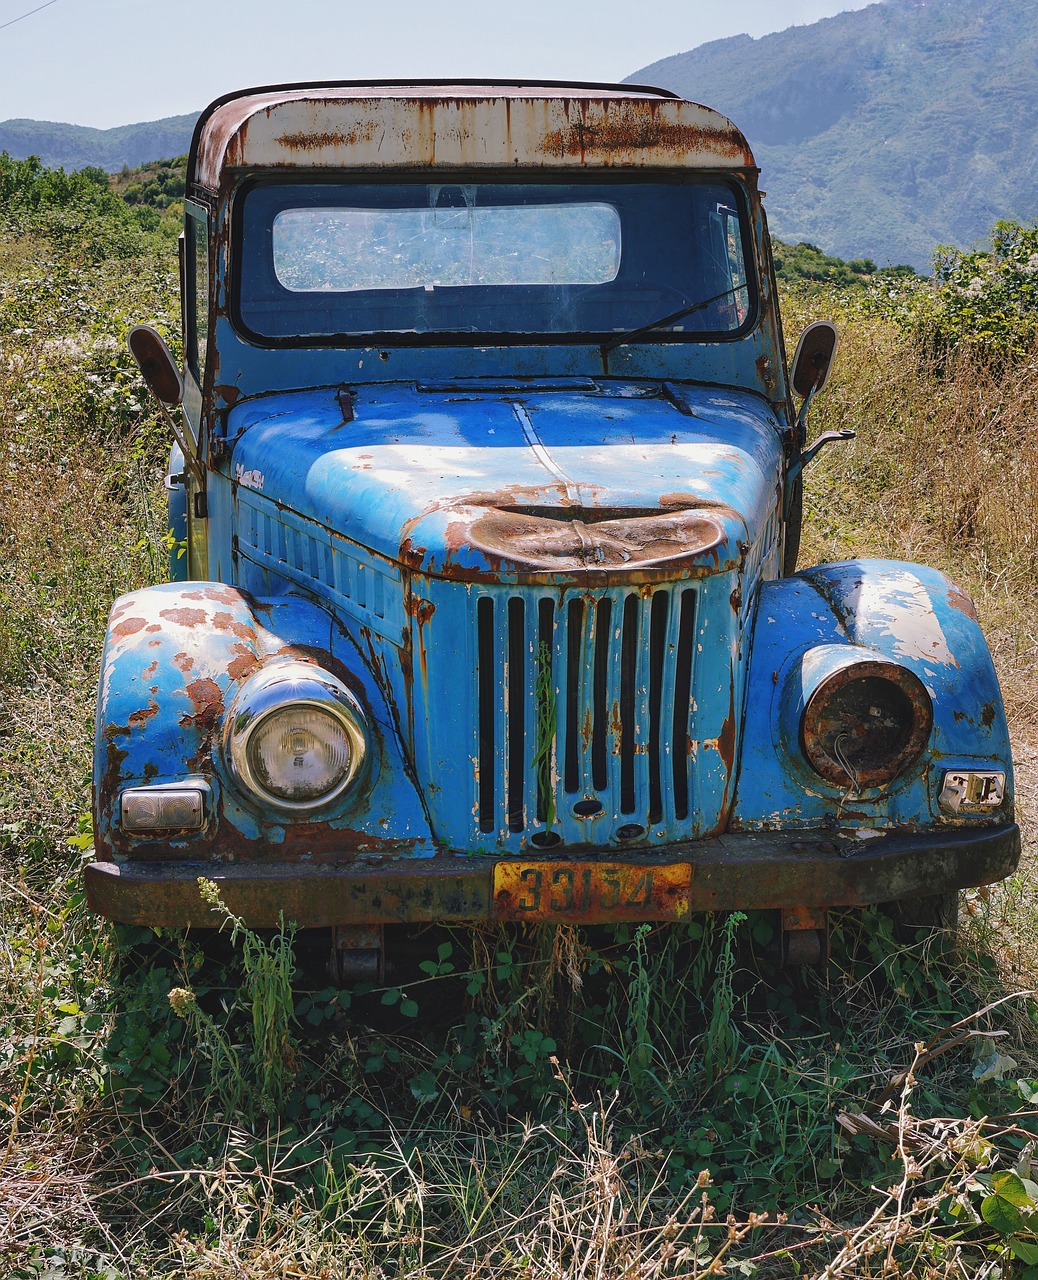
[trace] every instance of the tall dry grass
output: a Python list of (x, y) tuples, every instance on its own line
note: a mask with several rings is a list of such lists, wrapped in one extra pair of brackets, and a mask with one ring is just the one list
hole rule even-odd
[(1038, 725), (1038, 438), (1038, 348), (1030, 359), (1006, 365), (967, 348), (942, 361), (925, 351), (911, 334), (837, 295), (793, 296), (786, 310), (790, 331), (828, 306), (841, 326), (841, 342), (834, 376), (810, 423), (812, 433), (849, 426), (859, 433), (853, 442), (830, 447), (806, 473), (804, 538), (800, 564), (865, 555), (886, 556), (935, 564), (960, 583), (975, 601), (998, 667), (1012, 729), (1029, 741)]
[(0, 239), (0, 738), (0, 833), (6, 843), (40, 856), (71, 829), (88, 805), (89, 755), (100, 642), (113, 596), (149, 581), (164, 567), (158, 540), (166, 530), (161, 487), (165, 444), (129, 367), (124, 334), (132, 321), (149, 318), (171, 302), (173, 277), (164, 259), (75, 266), (54, 256), (45, 241)]

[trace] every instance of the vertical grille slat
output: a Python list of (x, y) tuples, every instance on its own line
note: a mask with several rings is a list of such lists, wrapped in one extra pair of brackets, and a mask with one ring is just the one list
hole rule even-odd
[(495, 796), (495, 776), (497, 771), (495, 722), (498, 687), (495, 659), (494, 602), (488, 598), (480, 598), (477, 603), (477, 642), (478, 764), (478, 803), (480, 832), (490, 832), (496, 829)]
[(636, 808), (635, 759), (636, 721), (636, 704), (640, 619), (639, 598), (629, 594), (624, 601), (620, 646), (620, 687), (619, 704), (621, 728), (620, 769), (620, 811), (624, 814), (633, 814)]
[(566, 793), (575, 795), (580, 789), (580, 696), (583, 680), (583, 632), (585, 608), (583, 600), (572, 600), (567, 611), (566, 654), (564, 788)]
[(667, 592), (659, 591), (652, 596), (650, 607), (648, 669), (648, 781), (649, 791), (648, 820), (650, 825), (660, 823), (663, 817), (661, 766), (663, 750), (661, 727), (666, 660), (669, 599)]
[(608, 685), (612, 602), (606, 597), (597, 602), (593, 652), (591, 765), (592, 788), (597, 792), (605, 792), (608, 786), (608, 734), (609, 726)]
[(526, 735), (525, 711), (526, 707), (525, 618), (525, 605), (522, 597), (513, 597), (508, 600), (507, 681), (507, 813), (509, 830), (516, 832), (524, 830), (525, 739)]
[(672, 751), (674, 810), (676, 819), (683, 821), (689, 817), (689, 794), (690, 724), (695, 612), (695, 596), (692, 590), (683, 590), (680, 596), (677, 644), (674, 666), (674, 685)]
[(554, 666), (555, 622), (553, 601), (542, 599), (538, 603), (537, 649), (535, 659), (534, 766), (536, 793), (536, 817), (539, 824), (555, 823), (554, 777), (555, 753), (557, 749), (558, 719)]

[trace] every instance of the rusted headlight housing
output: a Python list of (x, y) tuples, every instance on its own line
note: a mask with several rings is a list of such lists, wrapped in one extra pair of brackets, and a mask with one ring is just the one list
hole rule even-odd
[(272, 806), (296, 813), (324, 806), (340, 798), (359, 777), (367, 756), (367, 737), (363, 713), (348, 689), (332, 674), (302, 661), (287, 660), (269, 664), (246, 682), (235, 699), (226, 725), (225, 754), (230, 770), (241, 787)]
[(924, 686), (913, 672), (897, 664), (881, 660), (853, 662), (826, 675), (810, 695), (801, 721), (801, 746), (814, 771), (831, 783), (860, 790), (886, 785), (919, 756), (930, 737), (933, 721), (932, 703)]

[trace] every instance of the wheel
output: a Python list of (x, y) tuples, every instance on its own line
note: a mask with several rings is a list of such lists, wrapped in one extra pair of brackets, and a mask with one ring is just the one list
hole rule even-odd
[(883, 905), (882, 909), (892, 917), (895, 937), (906, 943), (914, 943), (919, 929), (942, 933), (949, 943), (953, 941), (957, 930), (959, 909), (959, 894), (957, 889), (940, 893), (899, 900)]

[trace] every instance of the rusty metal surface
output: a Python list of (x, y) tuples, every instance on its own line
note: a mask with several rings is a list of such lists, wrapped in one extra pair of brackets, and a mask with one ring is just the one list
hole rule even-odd
[[(432, 851), (431, 832), (402, 758), (389, 711), (351, 644), (326, 612), (294, 596), (261, 602), (239, 588), (219, 583), (189, 582), (150, 587), (122, 597), (114, 603), (102, 663), (95, 745), (94, 838), (99, 855), (162, 860), (178, 856), (224, 862), (235, 858), (321, 861), (376, 852), (406, 857)], [(234, 780), (223, 749), (223, 729), (241, 686), (265, 667), (289, 658), (335, 675), (356, 698), (370, 732), (371, 768), (353, 792), (311, 814), (287, 815), (261, 803)], [(129, 833), (120, 821), (120, 794), (126, 787), (175, 782), (198, 774), (212, 787), (212, 814), (205, 830), (189, 833)]]
[[(566, 506), (530, 510), (490, 507), (457, 511), (465, 543), (484, 555), (489, 563), (504, 561), (520, 565), (526, 573), (554, 572), (582, 575), (589, 568), (604, 572), (657, 570), (670, 574), (701, 567), (705, 555), (720, 546), (726, 538), (722, 517), (735, 514), (726, 508), (652, 512), (584, 510)], [(686, 501), (695, 502), (690, 494)]]
[(451, 168), (459, 169), (654, 167), (693, 168), (753, 168), (753, 156), (743, 134), (723, 115), (699, 104), (627, 91), (529, 87), (515, 88), (468, 86), (341, 88), (316, 86), (237, 97), (216, 108), (206, 120), (197, 143), (192, 182), (215, 193), (226, 168), (332, 168), (337, 170)]
[[(495, 868), (504, 861), (480, 856), (441, 855), (406, 865), (390, 861), (348, 866), (211, 864), (206, 862), (90, 863), (85, 878), (89, 906), (102, 914), (124, 922), (175, 927), (211, 927), (214, 918), (199, 895), (197, 877), (213, 878), (227, 907), (256, 927), (276, 926), (280, 913), (303, 926), (431, 921), (487, 920), (498, 916), (493, 894)], [(623, 860), (584, 858), (585, 866), (597, 861), (603, 868), (628, 867), (633, 877), (652, 869), (689, 865), (688, 910), (695, 911), (796, 908), (813, 915), (833, 906), (854, 906), (993, 882), (1011, 873), (1020, 858), (1020, 832), (1015, 824), (975, 830), (889, 836), (863, 841), (842, 835), (824, 840), (768, 832), (671, 846), (657, 854)], [(668, 919), (673, 897), (652, 894), (635, 919)], [(534, 867), (537, 860), (525, 859), (514, 866)], [(545, 859), (544, 869), (565, 865)]]
[(802, 723), (802, 736), (807, 757), (822, 777), (842, 787), (861, 789), (884, 785), (919, 756), (929, 739), (933, 724), (932, 702), (919, 678), (906, 668), (881, 660), (864, 660), (837, 669), (820, 683), (807, 702)]
[[(922, 830), (938, 822), (937, 830), (979, 825), (977, 816), (944, 814), (938, 805), (942, 778), (947, 769), (1005, 772), (1004, 805), (980, 821), (1007, 822), (1013, 815), (1011, 750), (997, 677), (979, 626), (951, 582), (939, 571), (919, 565), (865, 559), (817, 567), (761, 586), (755, 622), (741, 748), (741, 772), (729, 830), (812, 828), (832, 821), (878, 831)], [(922, 751), (887, 781), (856, 764), (857, 787), (842, 766), (822, 775), (804, 755), (805, 712), (817, 688), (846, 669), (847, 677), (896, 668), (916, 692), (907, 702), (918, 711)], [(855, 734), (852, 715), (847, 727)]]

